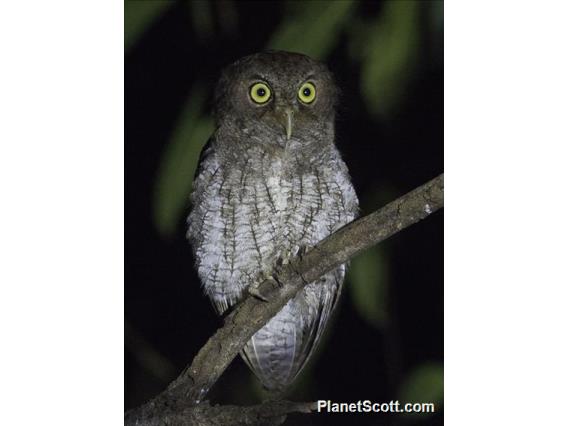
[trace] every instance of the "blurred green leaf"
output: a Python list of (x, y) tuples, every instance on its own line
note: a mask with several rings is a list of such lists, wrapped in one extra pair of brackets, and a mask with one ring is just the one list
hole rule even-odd
[(384, 11), (373, 26), (368, 29), (366, 37), (367, 42), (363, 45), (359, 44), (363, 50), (360, 53), (362, 59), (361, 86), (362, 95), (371, 113), (382, 116), (388, 116), (396, 109), (403, 95), (407, 81), (411, 75), (418, 47), (419, 37), (419, 23), (420, 1), (391, 1), (384, 4)]
[(168, 0), (125, 0), (124, 5), (124, 37), (125, 49), (132, 47), (138, 39), (155, 19), (157, 19), (166, 9), (175, 3)]
[(191, 12), (191, 16), (193, 27), (199, 38), (206, 39), (214, 35), (213, 12), (211, 8), (212, 4), (208, 1), (202, 0), (195, 0), (188, 3)]
[(435, 1), (429, 2), (429, 12), (432, 29), (435, 32), (443, 32), (444, 22), (444, 4), (442, 0)]
[(429, 9), (428, 8), (429, 26), (429, 30), (430, 34), (429, 39), (430, 47), (429, 49), (431, 57), (430, 59), (436, 68), (443, 68), (443, 57), (444, 35), (443, 31), (444, 27), (444, 5), (442, 1), (434, 1), (428, 3)]
[[(434, 403), (436, 412), (440, 411), (443, 401), (444, 390), (443, 371), (443, 367), (441, 363), (426, 363), (421, 365), (407, 375), (400, 387), (398, 398), (402, 403), (411, 402), (419, 402)], [(408, 413), (407, 416), (419, 416), (421, 417), (429, 415), (425, 413)]]
[(366, 49), (370, 32), (375, 23), (358, 16), (354, 16), (347, 29), (348, 45), (347, 52), (350, 60), (354, 62), (361, 61)]
[[(269, 49), (299, 52), (320, 60), (326, 57), (335, 45), (340, 35), (340, 31), (350, 16), (357, 2), (349, 0), (334, 1), (319, 1), (297, 2), (294, 8), (288, 8), (289, 15), (276, 30), (267, 46)], [(302, 7), (299, 9), (300, 3)]]
[(213, 120), (209, 117), (201, 116), (201, 111), (205, 102), (205, 94), (198, 83), (192, 91), (189, 100), (181, 114), (170, 141), (162, 158), (156, 181), (154, 204), (154, 214), (156, 227), (163, 236), (171, 236), (175, 230), (180, 217), (189, 203), (189, 196), (195, 171), (201, 150), (213, 131)]
[(353, 303), (356, 310), (361, 317), (372, 326), (382, 329), (388, 319), (387, 300), (388, 277), (387, 270), (387, 263), (384, 252), (380, 247), (373, 247), (357, 256), (352, 262), (349, 271), (349, 282), (348, 286)]
[(238, 22), (239, 18), (237, 8), (235, 2), (232, 0), (218, 0), (216, 3), (219, 22), (220, 27), (223, 32), (236, 36), (238, 31)]

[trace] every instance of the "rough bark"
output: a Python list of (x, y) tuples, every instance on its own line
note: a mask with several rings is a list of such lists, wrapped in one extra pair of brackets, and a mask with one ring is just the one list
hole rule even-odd
[(310, 412), (311, 403), (271, 402), (252, 407), (217, 406), (213, 407), (203, 401), (209, 390), (254, 333), (271, 319), (300, 290), (308, 283), (314, 281), (327, 272), (346, 262), (360, 252), (384, 240), (405, 228), (425, 218), (443, 206), (443, 178), (442, 174), (380, 209), (349, 224), (328, 237), (302, 256), (294, 259), (280, 270), (274, 280), (268, 280), (261, 284), (259, 291), (268, 301), (263, 301), (249, 295), (225, 318), (224, 323), (200, 350), (191, 363), (163, 392), (147, 403), (126, 413), (125, 420), (127, 425), (223, 425), (227, 424), (240, 425), (280, 424), (289, 412)]

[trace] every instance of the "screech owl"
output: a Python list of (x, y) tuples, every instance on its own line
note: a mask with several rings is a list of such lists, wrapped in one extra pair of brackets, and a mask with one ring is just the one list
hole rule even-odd
[[(247, 291), (271, 275), (281, 264), (302, 251), (307, 250), (357, 216), (358, 201), (346, 167), (334, 143), (334, 125), (338, 90), (326, 66), (304, 55), (289, 52), (269, 51), (244, 57), (225, 69), (216, 88), (214, 109), (216, 130), (202, 152), (191, 196), (192, 209), (189, 215), (187, 236), (192, 245), (198, 273), (205, 293), (211, 300), (217, 312), (221, 315), (246, 295)], [(241, 356), (267, 389), (279, 392), (293, 381), (307, 361), (318, 342), (340, 294), (345, 272), (345, 264), (322, 277), (318, 282), (310, 283), (261, 329), (254, 335), (241, 352)]]

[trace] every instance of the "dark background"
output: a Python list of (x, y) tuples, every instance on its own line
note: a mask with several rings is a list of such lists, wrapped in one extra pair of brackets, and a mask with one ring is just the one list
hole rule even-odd
[[(443, 172), (443, 3), (422, 1), (358, 2), (182, 2), (126, 1), (125, 6), (125, 171), (126, 175), (125, 222), (125, 409), (137, 406), (162, 390), (188, 363), (221, 323), (200, 290), (189, 245), (185, 239), (185, 219), (189, 206), (188, 197), (197, 156), (212, 126), (209, 115), (212, 88), (222, 68), (240, 57), (270, 47), (305, 52), (327, 63), (343, 91), (337, 125), (338, 145), (349, 168), (362, 205), (362, 214), (368, 213)], [(292, 400), (330, 399), (335, 402), (354, 402), (367, 399), (378, 402), (401, 401), (436, 402), (436, 415), (371, 414), (290, 416), (286, 424), (441, 424), (443, 420), (443, 212), (438, 212), (353, 260), (342, 299), (319, 350), (288, 396)], [(215, 403), (252, 404), (261, 400), (261, 388), (240, 358), (236, 359), (210, 393), (210, 399)]]

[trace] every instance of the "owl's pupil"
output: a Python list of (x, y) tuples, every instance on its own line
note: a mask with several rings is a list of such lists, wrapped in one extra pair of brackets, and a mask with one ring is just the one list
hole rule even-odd
[(303, 92), (304, 96), (308, 97), (309, 95), (310, 97), (311, 92), (312, 91), (308, 88), (304, 88)]
[(266, 90), (262, 88), (258, 88), (260, 89), (257, 89), (257, 95), (260, 97), (264, 97), (266, 93)]

